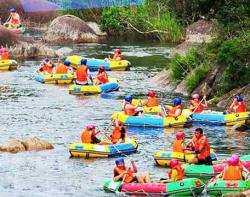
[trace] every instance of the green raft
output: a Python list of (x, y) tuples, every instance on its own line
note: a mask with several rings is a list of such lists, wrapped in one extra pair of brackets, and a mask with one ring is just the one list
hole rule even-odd
[(221, 196), (227, 194), (236, 193), (244, 191), (250, 189), (250, 180), (245, 180), (247, 181), (242, 180), (238, 181), (228, 181), (216, 179), (212, 179), (208, 184), (207, 187), (207, 193), (210, 195), (217, 196)]
[(129, 183), (115, 182), (112, 180), (106, 181), (104, 184), (104, 190), (108, 192), (121, 192), (125, 194), (125, 195), (146, 196), (190, 196), (202, 193), (204, 189), (205, 185), (200, 179), (194, 178), (189, 178), (181, 181), (174, 182), (165, 184), (161, 183)]

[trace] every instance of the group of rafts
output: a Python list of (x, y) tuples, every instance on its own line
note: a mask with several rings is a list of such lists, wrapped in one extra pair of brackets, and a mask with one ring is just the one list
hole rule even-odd
[[(97, 138), (94, 125), (88, 125), (81, 135), (82, 142), (70, 144), (70, 153), (73, 157), (96, 158), (103, 158), (128, 155), (137, 151), (138, 143), (133, 139), (127, 137), (126, 132), (125, 125), (157, 127), (185, 127), (189, 126), (193, 123), (200, 123), (212, 125), (225, 125), (230, 126), (238, 124), (243, 124), (249, 120), (250, 113), (246, 112), (246, 108), (242, 96), (237, 96), (230, 108), (232, 112), (227, 114), (222, 112), (208, 111), (202, 109), (207, 105), (204, 97), (199, 101), (199, 95), (193, 95), (193, 99), (190, 103), (190, 109), (182, 109), (181, 98), (174, 98), (174, 106), (160, 105), (156, 99), (154, 91), (149, 91), (147, 100), (137, 100), (132, 98), (132, 96), (126, 96), (123, 105), (123, 111), (116, 112), (111, 116), (115, 121), (113, 133), (110, 137), (104, 133), (107, 140), (102, 142)], [(166, 167), (171, 166), (168, 180), (163, 179), (162, 181), (156, 183), (152, 183), (148, 175), (143, 177), (133, 175), (137, 170), (132, 160), (132, 168), (126, 168), (123, 159), (116, 160), (116, 172), (118, 175), (112, 180), (105, 182), (104, 189), (113, 192), (123, 192), (129, 195), (172, 195), (187, 196), (201, 193), (206, 186), (201, 178), (208, 177), (214, 177), (209, 182), (207, 186), (207, 193), (214, 195), (220, 195), (228, 193), (242, 191), (250, 188), (250, 181), (242, 177), (237, 180), (223, 180), (218, 175), (226, 168), (232, 167), (237, 159), (231, 159), (228, 161), (216, 161), (216, 156), (212, 149), (209, 148), (210, 160), (214, 162), (209, 165), (186, 164), (181, 167), (180, 164), (192, 162), (200, 153), (196, 150), (189, 152), (178, 150), (164, 151), (158, 151), (155, 155), (155, 161), (157, 165)], [(58, 84), (69, 84), (75, 82), (70, 87), (70, 93), (75, 94), (92, 94), (111, 91), (118, 90), (118, 80), (108, 77), (106, 70), (128, 70), (129, 62), (125, 60), (108, 60), (89, 59), (78, 56), (69, 56), (63, 64), (58, 63), (55, 67), (48, 59), (44, 59), (35, 77), (36, 80), (43, 83)], [(241, 157), (239, 162), (243, 169), (250, 169), (250, 155), (246, 155)], [(97, 71), (97, 79), (93, 80), (89, 71)], [(174, 180), (171, 177), (174, 170), (179, 173)], [(176, 141), (180, 140), (180, 131), (176, 136)], [(84, 77), (81, 77), (81, 72), (85, 72)], [(184, 174), (187, 177), (193, 178), (184, 178)], [(175, 170), (180, 168), (180, 172)]]

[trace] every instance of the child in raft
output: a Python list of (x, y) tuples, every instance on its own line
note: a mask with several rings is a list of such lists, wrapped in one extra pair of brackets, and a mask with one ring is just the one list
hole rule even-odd
[(144, 102), (143, 102), (141, 106), (151, 107), (155, 107), (159, 105), (158, 99), (156, 98), (155, 91), (153, 90), (149, 90), (147, 100)]
[(54, 71), (55, 66), (54, 66), (48, 58), (44, 58), (46, 59), (43, 59), (42, 64), (41, 62), (39, 72), (44, 72), (46, 74), (52, 74)]
[(95, 125), (91, 124), (89, 124), (83, 131), (81, 135), (81, 139), (82, 143), (97, 144), (101, 142), (101, 140), (100, 140), (95, 136), (99, 133), (101, 132), (99, 131), (96, 132), (95, 129)]
[(0, 50), (0, 60), (8, 60), (9, 58), (9, 54), (7, 50), (5, 50), (7, 49), (2, 47)]
[(184, 141), (185, 139), (185, 134), (182, 132), (177, 132), (176, 134), (176, 138), (172, 146), (173, 153), (174, 152), (179, 152), (184, 153), (186, 149), (186, 146)]
[(163, 179), (165, 178), (160, 179), (160, 183), (167, 183), (179, 181), (183, 180), (184, 176), (184, 170), (185, 172), (184, 168), (182, 168), (180, 163), (177, 160), (173, 159), (170, 161), (170, 165), (171, 169), (168, 173), (168, 179)]
[(16, 8), (12, 8), (9, 10), (10, 14), (9, 19), (4, 25), (5, 27), (10, 28), (18, 28), (21, 24), (21, 22), (20, 15), (17, 13)]
[(104, 84), (108, 82), (108, 75), (106, 71), (105, 72), (105, 67), (103, 66), (98, 66), (98, 72), (96, 76), (96, 80), (95, 85), (97, 85)]
[(116, 181), (121, 181), (124, 183), (138, 182), (139, 183), (150, 183), (151, 181), (150, 177), (148, 173), (149, 172), (144, 172), (144, 173), (140, 175), (136, 174), (138, 172), (137, 169), (137, 168), (133, 159), (130, 160), (132, 167), (132, 168), (126, 166), (123, 158), (120, 158), (115, 161), (115, 163), (116, 165), (113, 171), (114, 173), (113, 181), (118, 182)]

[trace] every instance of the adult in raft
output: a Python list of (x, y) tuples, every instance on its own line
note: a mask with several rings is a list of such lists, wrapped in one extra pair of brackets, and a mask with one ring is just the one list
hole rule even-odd
[(235, 99), (233, 101), (229, 108), (229, 110), (233, 113), (246, 112), (247, 108), (246, 109), (246, 105), (242, 96), (238, 95), (237, 95)]
[(147, 99), (146, 101), (142, 103), (142, 106), (150, 107), (154, 107), (159, 105), (158, 98), (157, 100), (156, 95), (154, 91), (155, 90), (149, 90)]
[(114, 54), (112, 58), (109, 58), (109, 60), (115, 61), (119, 61), (123, 60), (122, 53), (121, 55), (121, 50), (119, 49), (114, 49)]
[(81, 59), (80, 64), (81, 62), (81, 65), (77, 67), (75, 75), (76, 79), (76, 84), (79, 85), (88, 85), (88, 78), (93, 84), (93, 80), (89, 70), (87, 66), (86, 67), (87, 61), (86, 59)]
[(52, 74), (53, 72), (53, 70), (54, 66), (48, 58), (44, 58), (46, 59), (43, 59), (42, 64), (41, 62), (39, 72), (44, 72), (46, 74)]
[(105, 72), (105, 67), (103, 66), (99, 66), (98, 68), (98, 72), (97, 72), (95, 85), (97, 85), (104, 84), (108, 82), (108, 75), (106, 71)]
[(14, 29), (18, 28), (21, 24), (21, 20), (20, 16), (17, 12), (15, 8), (12, 8), (8, 11), (10, 11), (10, 15), (7, 22), (4, 25), (5, 27)]
[(137, 108), (141, 105), (133, 105), (132, 103), (133, 97), (130, 95), (129, 95), (125, 97), (124, 104), (124, 112), (126, 115), (133, 116), (137, 116), (142, 112), (138, 111), (137, 112)]
[(159, 115), (163, 117), (168, 117), (168, 116), (176, 118), (177, 117), (181, 115), (182, 113), (182, 109), (183, 109), (182, 105), (182, 101), (181, 98), (177, 97), (176, 96), (173, 100), (173, 104), (175, 105), (171, 106), (165, 106), (165, 105), (163, 106), (166, 111), (165, 112), (163, 111), (159, 112)]
[(112, 134), (111, 136), (105, 135), (107, 134), (102, 132), (106, 137), (108, 140), (101, 142), (100, 144), (104, 145), (107, 144), (114, 144), (125, 143), (126, 135), (127, 131), (126, 133), (126, 126), (125, 128), (124, 124), (117, 120), (116, 119), (113, 123), (114, 128), (113, 129)]
[(0, 51), (0, 60), (8, 60), (9, 58), (9, 54), (7, 50), (5, 49), (7, 48), (1, 48)]
[(139, 183), (150, 183), (151, 181), (150, 177), (148, 173), (149, 172), (144, 172), (144, 173), (140, 175), (136, 174), (137, 172), (137, 168), (133, 159), (130, 160), (132, 167), (132, 168), (126, 166), (123, 158), (120, 158), (115, 161), (115, 163), (116, 165), (113, 171), (114, 172), (114, 176), (113, 179), (115, 182), (120, 181), (121, 181), (124, 183), (138, 182)]
[[(241, 180), (245, 180), (249, 177), (250, 173), (241, 163), (239, 155), (233, 154), (229, 160), (228, 159), (227, 165), (224, 169), (221, 174), (217, 176), (217, 178), (221, 178), (222, 180), (231, 181)], [(246, 172), (246, 176), (244, 178), (243, 173), (244, 172)]]
[(57, 64), (55, 74), (73, 74), (73, 71), (71, 67), (70, 69), (70, 65), (71, 63), (67, 60), (65, 60), (63, 64), (59, 63)]
[(82, 143), (84, 143), (97, 144), (101, 142), (96, 136), (100, 131), (95, 132), (97, 131), (95, 131), (95, 126), (91, 124), (89, 125), (87, 125), (87, 126), (83, 131), (81, 135), (81, 139)]
[(179, 181), (183, 180), (184, 176), (184, 173), (185, 169), (181, 167), (181, 166), (180, 162), (174, 159), (171, 159), (170, 164), (171, 169), (168, 173), (168, 179), (163, 179), (165, 178), (160, 179), (160, 183), (167, 183)]
[[(190, 111), (194, 112), (195, 113), (201, 113), (204, 109), (205, 108), (208, 106), (206, 99), (206, 97), (205, 95), (201, 101), (200, 99), (200, 95), (198, 94), (193, 94), (192, 96), (192, 100), (190, 100), (190, 108), (189, 106)], [(202, 100), (204, 100), (204, 103), (202, 103)]]
[(187, 142), (187, 147), (191, 147), (192, 150), (195, 150), (193, 151), (189, 151), (186, 153), (193, 153), (197, 155), (190, 161), (190, 163), (203, 164), (208, 165), (212, 165), (212, 161), (210, 155), (210, 147), (207, 136), (205, 135), (204, 134), (202, 129), (200, 128), (196, 128), (192, 139), (188, 144)]

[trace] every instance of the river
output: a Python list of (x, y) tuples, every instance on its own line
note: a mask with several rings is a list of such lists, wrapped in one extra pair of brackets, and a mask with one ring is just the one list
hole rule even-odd
[[(145, 97), (149, 89), (155, 89), (161, 101), (171, 101), (172, 96), (168, 92), (168, 88), (160, 88), (148, 79), (157, 73), (168, 61), (170, 45), (162, 45), (157, 43), (123, 42), (114, 41), (99, 44), (71, 44), (67, 46), (73, 49), (74, 54), (100, 58), (106, 57), (111, 54), (113, 48), (121, 48), (123, 54), (132, 64), (131, 71), (121, 72), (109, 72), (110, 76), (115, 77), (120, 81), (120, 92), (87, 97), (70, 95), (67, 86), (45, 85), (34, 80), (35, 72), (38, 68), (39, 61), (23, 61), (17, 71), (0, 73), (0, 84), (1, 88), (0, 99), (1, 118), (0, 123), (0, 143), (4, 143), (10, 137), (25, 139), (36, 136), (50, 142), (55, 146), (54, 150), (36, 152), (36, 151), (13, 154), (4, 153), (0, 155), (0, 196), (56, 196), (61, 197), (76, 196), (115, 196), (115, 194), (107, 194), (102, 189), (103, 182), (111, 177), (115, 159), (70, 159), (69, 144), (80, 140), (81, 132), (88, 123), (94, 123), (99, 129), (111, 130), (110, 125), (112, 113), (121, 109), (122, 98), (129, 93), (137, 98)], [(174, 132), (182, 129), (157, 129), (128, 127), (128, 135), (136, 139), (139, 143), (138, 153), (131, 155), (140, 171), (149, 171), (154, 180), (167, 176), (167, 169), (157, 167), (154, 163), (153, 156), (156, 150), (169, 149), (174, 139)], [(228, 127), (215, 127), (199, 125), (204, 129), (212, 146), (217, 152), (219, 159), (227, 158), (231, 153), (249, 154), (250, 147), (249, 142), (250, 134), (246, 132), (231, 131)], [(185, 130), (186, 137), (190, 139), (195, 126)], [(63, 46), (53, 46), (59, 48)]]

